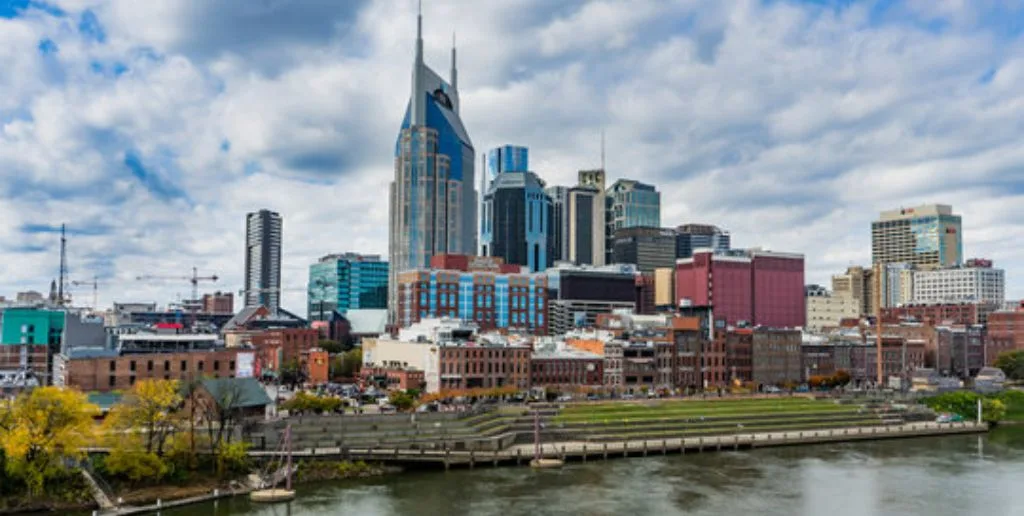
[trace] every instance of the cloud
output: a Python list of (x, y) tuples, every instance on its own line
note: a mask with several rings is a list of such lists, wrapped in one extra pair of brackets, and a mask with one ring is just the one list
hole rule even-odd
[[(424, 4), (425, 60), (447, 77), (451, 34), (457, 31), (462, 112), (478, 153), (507, 142), (531, 146), (532, 167), (551, 184), (571, 183), (577, 170), (599, 165), (601, 131), (606, 132), (608, 174), (654, 182), (662, 190), (664, 226), (706, 221), (732, 229), (734, 244), (806, 253), (809, 281), (822, 283), (849, 264), (870, 261), (870, 221), (883, 209), (926, 202), (949, 203), (964, 216), (965, 252), (993, 258), (1008, 270), (1009, 296), (1024, 297), (1024, 203), (1024, 155), (1018, 145), (1024, 133), (1024, 51), (1017, 3), (996, 1), (825, 2), (714, 0), (549, 2), (544, 0), (437, 1)], [(99, 299), (170, 301), (189, 292), (189, 284), (138, 282), (139, 274), (188, 275), (193, 266), (222, 278), (213, 288), (236, 290), (242, 284), (244, 213), (266, 207), (284, 215), (284, 285), (303, 288), (310, 263), (329, 252), (387, 253), (387, 186), (393, 175), (394, 141), (408, 97), (416, 2), (104, 0), (53, 0), (0, 11), (0, 169), (0, 289), (45, 289), (56, 274), (58, 238), (51, 229), (67, 222), (73, 279), (103, 278)], [(289, 291), (284, 306), (304, 313), (304, 295)]]

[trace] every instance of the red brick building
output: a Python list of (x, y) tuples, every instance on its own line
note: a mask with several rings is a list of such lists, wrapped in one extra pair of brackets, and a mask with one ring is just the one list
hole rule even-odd
[(882, 320), (887, 323), (896, 323), (902, 320), (914, 320), (932, 326), (945, 323), (963, 325), (986, 324), (988, 318), (991, 313), (995, 312), (998, 307), (993, 304), (960, 303), (954, 304), (907, 305), (898, 307), (882, 308)]
[(532, 350), (524, 346), (484, 346), (469, 344), (439, 345), (440, 390), (514, 386), (523, 391), (530, 387), (530, 362)]
[(751, 250), (747, 251), (712, 252), (704, 251), (695, 253), (692, 257), (678, 260), (676, 267), (676, 298), (678, 306), (712, 308), (714, 319), (723, 321), (728, 325), (737, 325), (744, 322), (752, 325), (781, 328), (804, 327), (806, 320), (804, 293), (804, 256), (797, 254), (788, 254)]
[(378, 367), (371, 368), (367, 366), (360, 371), (361, 377), (365, 383), (377, 385), (390, 390), (397, 389), (401, 390), (418, 389), (426, 389), (426, 382), (424, 372), (419, 370), (411, 369), (388, 368)]
[(301, 362), (304, 366), (307, 382), (312, 385), (322, 385), (330, 380), (329, 372), (330, 364), (330, 360), (328, 352), (319, 348), (313, 348), (303, 353)]
[(604, 359), (599, 356), (583, 352), (566, 350), (535, 352), (531, 360), (531, 369), (530, 382), (532, 387), (545, 386), (558, 386), (562, 387), (573, 386), (599, 387), (603, 385), (604, 379)]
[(993, 365), (999, 354), (1004, 352), (1024, 350), (1024, 305), (1013, 311), (1001, 311), (990, 314), (988, 318), (985, 356), (987, 365)]
[(251, 345), (259, 352), (261, 357), (265, 357), (264, 366), (269, 369), (276, 370), (280, 368), (279, 359), (285, 363), (295, 360), (300, 361), (304, 353), (318, 346), (320, 333), (317, 329), (301, 328), (283, 328), (267, 330), (254, 334), (250, 338)]
[(185, 380), (207, 377), (218, 378), (233, 378), (237, 376), (254, 376), (254, 351), (237, 349), (222, 349), (214, 351), (201, 351), (166, 353), (133, 354), (124, 356), (66, 359), (56, 366), (62, 376), (55, 384), (74, 387), (84, 391), (96, 391), (127, 390), (140, 379), (162, 379)]
[(230, 292), (223, 293), (218, 291), (212, 294), (204, 294), (202, 298), (202, 312), (212, 314), (234, 314), (234, 295)]

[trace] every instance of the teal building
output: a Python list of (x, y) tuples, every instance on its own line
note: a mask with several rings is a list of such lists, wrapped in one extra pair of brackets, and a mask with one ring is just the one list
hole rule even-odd
[(9, 308), (3, 311), (2, 324), (0, 328), (0, 344), (4, 345), (21, 344), (47, 344), (53, 349), (59, 349), (65, 325), (65, 311), (32, 308)]
[(350, 309), (387, 309), (389, 264), (377, 255), (363, 255), (355, 253), (326, 255), (310, 267), (308, 289), (308, 310), (309, 320), (328, 320), (332, 311), (337, 311), (343, 315)]

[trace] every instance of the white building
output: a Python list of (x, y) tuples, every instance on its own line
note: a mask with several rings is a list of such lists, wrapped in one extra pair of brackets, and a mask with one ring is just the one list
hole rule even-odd
[(806, 315), (806, 323), (805, 328), (808, 332), (815, 333), (821, 332), (826, 327), (838, 327), (842, 319), (853, 318), (860, 318), (861, 306), (860, 300), (847, 296), (836, 296), (823, 287), (812, 285), (805, 289)]
[(931, 270), (918, 270), (913, 273), (913, 304), (959, 303), (993, 303), (1001, 306), (1005, 299), (1005, 270), (991, 267), (991, 262), (984, 262), (988, 265), (979, 265)]

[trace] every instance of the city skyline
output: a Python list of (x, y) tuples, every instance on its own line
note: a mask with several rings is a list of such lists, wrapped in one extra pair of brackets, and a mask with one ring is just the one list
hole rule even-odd
[[(577, 171), (600, 167), (600, 132), (605, 130), (607, 181), (628, 178), (654, 185), (662, 194), (662, 224), (711, 223), (731, 232), (735, 244), (805, 254), (808, 283), (824, 284), (849, 264), (871, 265), (871, 223), (882, 211), (930, 203), (950, 204), (963, 219), (964, 258), (986, 257), (1007, 271), (1007, 298), (1024, 298), (1024, 178), (1020, 175), (1021, 93), (1015, 85), (1023, 70), (1021, 29), (1003, 21), (1021, 13), (951, 3), (928, 13), (923, 3), (713, 2), (692, 4), (591, 2), (556, 7), (540, 2), (470, 5), (432, 1), (424, 4), (425, 62), (446, 65), (453, 30), (458, 33), (460, 105), (478, 153), (511, 142), (531, 148), (532, 169), (551, 186), (574, 186)], [(189, 292), (188, 283), (155, 285), (133, 281), (140, 274), (187, 274), (192, 266), (222, 278), (203, 291), (242, 289), (245, 213), (267, 207), (288, 220), (282, 259), (283, 308), (302, 313), (309, 265), (327, 253), (387, 254), (387, 185), (394, 176), (394, 131), (406, 105), (417, 3), (298, 3), (286, 9), (229, 8), (227, 3), (165, 3), (142, 9), (136, 2), (55, 2), (51, 8), (26, 2), (0, 2), (0, 48), (7, 48), (11, 71), (0, 85), (0, 188), (3, 192), (0, 295), (45, 288), (57, 274), (60, 223), (68, 223), (68, 258), (72, 281), (100, 276), (99, 302), (156, 300), (163, 304)], [(692, 16), (693, 24), (681, 30), (662, 21)], [(80, 304), (92, 298), (89, 286), (71, 290)], [(205, 32), (193, 20), (201, 18), (224, 30)]]

